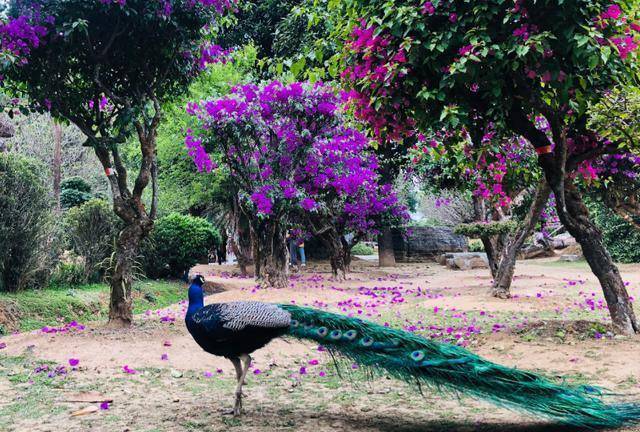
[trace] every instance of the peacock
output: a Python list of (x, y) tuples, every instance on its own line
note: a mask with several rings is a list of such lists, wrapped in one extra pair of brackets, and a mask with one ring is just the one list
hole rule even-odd
[(243, 301), (204, 305), (203, 276), (196, 276), (189, 288), (189, 302), (186, 318), (186, 327), (197, 343), (208, 353), (228, 358), (235, 367), (237, 382), (233, 415), (238, 417), (242, 411), (242, 389), (251, 361), (251, 354), (276, 338), (286, 336), (314, 341), (320, 344), (334, 356), (341, 356), (373, 370), (419, 386), (426, 385), (443, 392), (461, 393), (492, 402), (497, 405), (538, 415), (558, 423), (587, 428), (614, 428), (640, 421), (640, 405), (630, 403), (608, 404), (602, 401), (603, 392), (596, 387), (555, 383), (538, 374), (492, 363), (458, 346), (436, 342), (405, 331), (387, 327), (363, 320), (294, 305)]

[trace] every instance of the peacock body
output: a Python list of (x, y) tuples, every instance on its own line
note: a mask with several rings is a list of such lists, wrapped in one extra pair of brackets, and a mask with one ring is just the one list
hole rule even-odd
[(538, 374), (502, 366), (488, 361), (461, 347), (436, 342), (405, 331), (381, 326), (371, 322), (304, 307), (253, 302), (235, 302), (203, 306), (202, 279), (196, 278), (189, 291), (190, 301), (186, 319), (187, 328), (199, 345), (208, 353), (229, 358), (236, 368), (238, 381), (234, 414), (239, 416), (241, 409), (242, 387), (251, 359), (249, 355), (275, 338), (285, 336), (316, 341), (333, 354), (347, 358), (361, 365), (410, 383), (415, 383), (446, 392), (461, 393), (492, 402), (500, 406), (539, 415), (559, 423), (588, 428), (613, 428), (640, 421), (640, 406), (635, 404), (605, 404), (599, 390), (589, 386), (576, 386), (555, 383)]

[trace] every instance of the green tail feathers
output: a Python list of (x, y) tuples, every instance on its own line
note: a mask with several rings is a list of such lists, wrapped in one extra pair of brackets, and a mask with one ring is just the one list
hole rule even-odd
[(602, 401), (601, 394), (597, 389), (587, 386), (574, 386), (555, 383), (537, 374), (506, 367), (490, 362), (460, 347), (432, 341), (411, 333), (332, 313), (290, 305), (278, 305), (292, 315), (292, 323), (289, 334), (297, 338), (315, 340), (332, 353), (337, 353), (354, 361), (363, 366), (385, 371), (389, 375), (407, 382), (430, 386), (446, 391), (459, 392), (509, 408), (537, 414), (557, 422), (580, 427), (595, 428), (613, 428), (640, 422), (640, 404), (607, 404)]

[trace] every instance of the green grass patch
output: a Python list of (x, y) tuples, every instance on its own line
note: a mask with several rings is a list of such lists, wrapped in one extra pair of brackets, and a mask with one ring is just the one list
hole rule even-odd
[[(15, 329), (26, 331), (37, 329), (46, 325), (53, 326), (75, 320), (80, 322), (106, 319), (108, 311), (109, 286), (104, 284), (90, 284), (63, 288), (56, 287), (39, 290), (29, 290), (17, 293), (0, 293), (0, 308), (9, 312), (4, 315), (15, 318), (18, 322), (0, 327), (0, 335)], [(134, 284), (133, 290), (134, 304), (134, 313), (141, 313), (149, 309), (159, 309), (184, 300), (185, 292), (183, 284), (178, 282), (158, 281), (139, 281)]]

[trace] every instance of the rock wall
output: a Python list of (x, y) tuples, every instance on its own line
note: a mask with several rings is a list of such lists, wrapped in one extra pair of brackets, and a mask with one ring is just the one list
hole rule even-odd
[(398, 262), (422, 262), (435, 259), (438, 256), (448, 252), (466, 252), (468, 249), (468, 243), (466, 237), (454, 234), (452, 229), (441, 227), (415, 227), (410, 229), (410, 232), (404, 234), (397, 230), (393, 230), (393, 241), (395, 257)]

